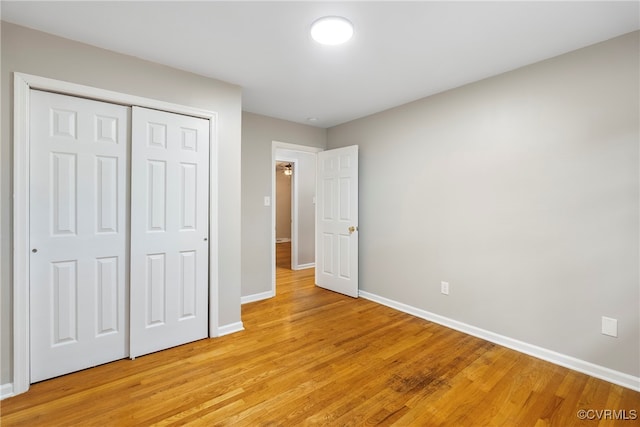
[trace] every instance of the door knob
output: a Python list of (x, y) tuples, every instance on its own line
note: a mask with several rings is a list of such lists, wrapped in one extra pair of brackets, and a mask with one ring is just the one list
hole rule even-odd
[(33, 248), (32, 251), (32, 253), (36, 253), (39, 251), (35, 248)]
[(353, 234), (354, 232), (358, 230), (358, 227), (356, 226), (351, 226), (348, 228), (349, 234)]

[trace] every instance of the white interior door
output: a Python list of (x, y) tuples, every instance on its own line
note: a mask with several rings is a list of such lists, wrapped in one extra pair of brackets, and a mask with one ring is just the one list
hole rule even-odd
[(137, 107), (133, 107), (132, 117), (131, 254), (131, 301), (130, 328), (131, 334), (130, 357), (134, 357), (208, 337), (208, 268), (209, 140), (209, 120)]
[(316, 227), (316, 284), (321, 287), (353, 297), (358, 297), (358, 145), (320, 152), (317, 158)]
[(30, 315), (31, 383), (122, 358), (128, 356), (128, 331), (126, 326), (127, 270), (126, 255), (128, 242), (127, 165), (129, 107), (33, 90), (30, 96), (30, 248)]

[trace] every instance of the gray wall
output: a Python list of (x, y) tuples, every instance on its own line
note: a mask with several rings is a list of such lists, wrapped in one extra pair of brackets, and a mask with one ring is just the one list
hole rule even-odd
[(220, 250), (219, 281), (220, 285), (219, 322), (221, 326), (240, 322), (240, 299), (241, 261), (240, 254), (241, 225), (240, 221), (241, 111), (241, 89), (233, 85), (68, 40), (7, 23), (2, 22), (1, 56), (2, 63), (1, 90), (2, 124), (0, 154), (1, 246), (0, 279), (1, 321), (0, 332), (1, 384), (10, 383), (12, 366), (11, 305), (12, 292), (11, 277), (11, 215), (12, 139), (12, 99), (14, 71), (37, 75), (214, 111), (218, 113), (219, 189), (219, 240)]
[[(639, 204), (639, 36), (637, 32), (329, 129), (328, 149), (355, 144), (360, 145), (360, 288), (366, 291), (484, 329), (632, 375), (640, 375)], [(619, 319), (619, 338), (600, 335), (601, 315)], [(440, 281), (450, 281), (450, 296), (440, 295)]]
[(319, 128), (267, 117), (243, 111), (242, 118), (242, 297), (271, 291), (271, 246), (272, 228), (271, 207), (263, 206), (264, 196), (271, 196), (271, 157), (273, 141), (324, 148), (326, 144), (326, 130)]

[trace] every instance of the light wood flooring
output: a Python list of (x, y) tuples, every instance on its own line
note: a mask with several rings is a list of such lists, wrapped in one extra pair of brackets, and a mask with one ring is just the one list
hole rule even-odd
[(312, 269), (294, 272), (287, 268), (287, 245), (279, 247), (277, 275), (277, 297), (245, 305), (241, 308), (245, 331), (215, 339), (207, 339), (132, 360), (123, 360), (32, 385), (28, 393), (1, 401), (1, 426), (88, 426), (171, 425), (286, 426), (309, 425), (346, 426), (383, 425), (412, 426), (573, 426), (638, 425), (638, 421), (610, 420), (579, 421), (578, 410), (625, 410), (627, 419), (640, 409), (639, 393), (581, 374), (361, 299), (352, 299), (314, 286)]

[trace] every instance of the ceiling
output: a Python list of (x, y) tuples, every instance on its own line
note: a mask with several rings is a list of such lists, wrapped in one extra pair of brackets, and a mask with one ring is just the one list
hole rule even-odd
[[(529, 64), (640, 29), (640, 2), (588, 1), (549, 2), (541, 1), (484, 2), (480, 1), (381, 2), (375, 1), (332, 2), (158, 1), (14, 2), (2, 0), (0, 12), (3, 20), (104, 48), (239, 85), (243, 88), (243, 110), (321, 127), (329, 127)], [(339, 15), (353, 21), (356, 35), (346, 44), (341, 46), (322, 46), (310, 39), (309, 28), (313, 21), (324, 15)]]

